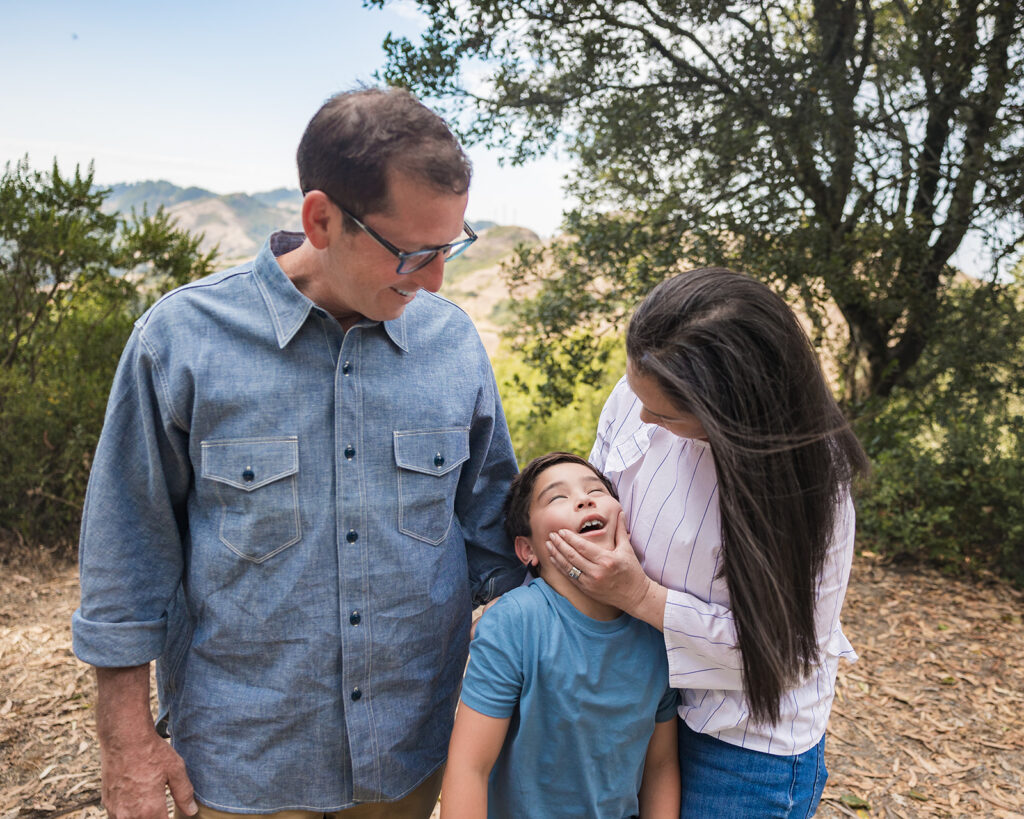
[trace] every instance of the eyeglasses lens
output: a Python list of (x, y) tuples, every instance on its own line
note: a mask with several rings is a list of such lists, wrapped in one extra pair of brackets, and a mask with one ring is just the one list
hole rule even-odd
[(406, 275), (415, 272), (429, 264), (440, 251), (446, 261), (458, 256), (470, 245), (474, 242), (475, 237), (469, 237), (438, 250), (433, 250), (410, 253), (402, 255), (397, 274)]

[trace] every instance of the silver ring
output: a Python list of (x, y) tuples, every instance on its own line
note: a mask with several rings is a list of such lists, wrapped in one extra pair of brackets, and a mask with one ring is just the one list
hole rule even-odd
[(580, 569), (572, 565), (567, 573), (569, 578), (573, 580), (577, 580), (581, 577), (582, 573)]

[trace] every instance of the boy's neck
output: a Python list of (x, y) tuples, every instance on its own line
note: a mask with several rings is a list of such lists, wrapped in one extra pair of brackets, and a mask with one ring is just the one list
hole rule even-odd
[(559, 572), (542, 570), (539, 575), (551, 588), (565, 598), (580, 612), (591, 619), (602, 621), (614, 620), (622, 614), (621, 609), (600, 602), (588, 596), (577, 586), (575, 582)]

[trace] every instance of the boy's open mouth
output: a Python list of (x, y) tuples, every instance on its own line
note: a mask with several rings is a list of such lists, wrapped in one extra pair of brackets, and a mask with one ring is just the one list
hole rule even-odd
[(606, 527), (604, 521), (595, 518), (585, 521), (579, 529), (579, 534), (602, 530)]

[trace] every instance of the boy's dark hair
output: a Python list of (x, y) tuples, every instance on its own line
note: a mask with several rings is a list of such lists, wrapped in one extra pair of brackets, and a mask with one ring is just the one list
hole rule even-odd
[[(605, 487), (614, 498), (618, 500), (617, 491), (609, 479), (585, 459), (571, 453), (556, 451), (536, 458), (529, 462), (517, 476), (512, 480), (504, 507), (504, 520), (506, 532), (512, 540), (519, 536), (530, 537), (532, 533), (529, 520), (533, 489), (539, 476), (549, 468), (562, 463), (573, 463), (587, 467), (600, 479)], [(537, 575), (535, 567), (530, 567), (531, 574)]]
[[(441, 117), (403, 89), (364, 88), (335, 95), (324, 103), (308, 124), (298, 147), (297, 158), (300, 188), (304, 195), (313, 190), (323, 191), (337, 204), (359, 217), (388, 210), (387, 170), (393, 168), (445, 192), (460, 195), (469, 190), (471, 165), (459, 142)], [(347, 220), (346, 224), (352, 230), (360, 229)]]

